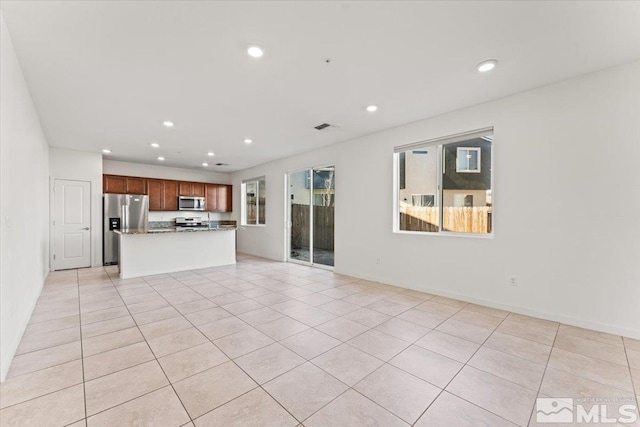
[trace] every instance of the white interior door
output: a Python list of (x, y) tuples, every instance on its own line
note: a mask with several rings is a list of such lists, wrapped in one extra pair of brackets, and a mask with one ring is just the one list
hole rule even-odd
[(90, 182), (55, 179), (54, 185), (54, 218), (53, 222), (54, 232), (54, 270), (90, 267), (91, 263), (91, 256), (90, 243), (91, 239), (90, 216), (91, 207)]

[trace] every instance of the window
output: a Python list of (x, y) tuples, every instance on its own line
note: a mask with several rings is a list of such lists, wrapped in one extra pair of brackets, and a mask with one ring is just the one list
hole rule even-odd
[(427, 206), (431, 207), (435, 206), (435, 195), (413, 194), (411, 195), (412, 199), (412, 205), (415, 206), (423, 206), (421, 207)]
[(481, 147), (457, 147), (456, 171), (459, 173), (481, 173)]
[(493, 129), (487, 129), (395, 148), (396, 175), (396, 211), (394, 228), (396, 232), (450, 233), (459, 233), (485, 235), (492, 233), (492, 157)]
[(265, 177), (261, 177), (248, 180), (242, 181), (242, 225), (265, 225), (266, 191)]

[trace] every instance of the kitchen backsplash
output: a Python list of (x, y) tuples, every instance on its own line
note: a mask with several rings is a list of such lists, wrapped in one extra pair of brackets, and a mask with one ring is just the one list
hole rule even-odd
[[(174, 221), (149, 221), (148, 228), (152, 230), (155, 229), (163, 229), (175, 227)], [(233, 220), (211, 220), (209, 226), (214, 228), (220, 226), (237, 226), (237, 222)]]
[(169, 222), (174, 222), (176, 217), (200, 217), (205, 221), (208, 219), (212, 221), (229, 220), (232, 214), (230, 213), (213, 212), (191, 211), (149, 211), (149, 222), (160, 222), (164, 221)]

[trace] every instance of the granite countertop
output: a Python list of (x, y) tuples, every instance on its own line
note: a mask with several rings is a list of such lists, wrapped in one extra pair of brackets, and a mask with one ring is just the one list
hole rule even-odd
[(114, 230), (115, 233), (122, 235), (152, 234), (179, 233), (209, 232), (230, 231), (234, 231), (239, 228), (235, 226), (220, 226), (218, 227), (195, 229), (178, 229), (174, 227), (166, 228), (152, 228), (147, 230), (141, 229), (133, 229), (125, 231), (119, 230)]

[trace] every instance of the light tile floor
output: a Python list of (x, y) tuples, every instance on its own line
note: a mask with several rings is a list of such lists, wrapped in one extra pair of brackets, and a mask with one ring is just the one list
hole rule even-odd
[(120, 281), (114, 267), (55, 272), (49, 276), (5, 382), (0, 387), (0, 425), (5, 426), (152, 426), (407, 426), (535, 426), (535, 397), (624, 398), (636, 405), (640, 388), (640, 341), (569, 326), (419, 292), (338, 275), (325, 270), (240, 255), (237, 265)]

